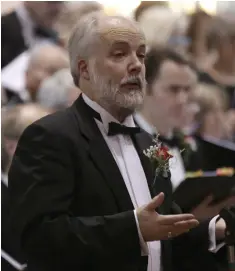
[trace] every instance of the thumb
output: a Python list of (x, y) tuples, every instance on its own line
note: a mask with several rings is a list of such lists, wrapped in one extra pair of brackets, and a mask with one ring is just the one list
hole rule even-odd
[(160, 192), (162, 193), (160, 193), (156, 196), (146, 205), (146, 209), (150, 210), (148, 211), (153, 211), (163, 203), (164, 199), (164, 193)]

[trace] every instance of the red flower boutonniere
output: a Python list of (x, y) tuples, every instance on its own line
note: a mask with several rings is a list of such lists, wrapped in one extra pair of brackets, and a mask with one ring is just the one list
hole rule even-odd
[(155, 170), (156, 177), (157, 176), (161, 176), (167, 178), (169, 174), (169, 159), (173, 158), (173, 157), (170, 153), (168, 148), (166, 146), (162, 146), (162, 143), (161, 143), (158, 138), (159, 136), (158, 134), (153, 140), (153, 141), (155, 144), (154, 145), (149, 147), (149, 149), (145, 150), (144, 153), (150, 160)]
[(161, 147), (157, 149), (156, 154), (159, 158), (165, 161), (166, 161), (171, 158), (174, 157), (169, 153), (169, 149), (165, 146), (161, 146)]

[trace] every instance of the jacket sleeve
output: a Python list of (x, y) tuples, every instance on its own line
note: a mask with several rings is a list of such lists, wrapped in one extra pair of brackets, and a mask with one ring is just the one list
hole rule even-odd
[(13, 229), (19, 238), (21, 245), (29, 258), (39, 259), (42, 261), (55, 261), (59, 264), (66, 264), (70, 262), (71, 266), (82, 267), (95, 257), (99, 259), (111, 259), (119, 255), (119, 257), (137, 257), (141, 255), (137, 228), (133, 211), (129, 211), (106, 216), (86, 217), (74, 217), (70, 211), (70, 207), (73, 197), (75, 183), (73, 171), (73, 163), (69, 149), (68, 139), (62, 138), (62, 135), (54, 135), (46, 129), (38, 124), (33, 124), (26, 129), (21, 138), (14, 156), (9, 174), (9, 186), (12, 202), (12, 221)]
[[(181, 235), (175, 238), (173, 243), (177, 246), (182, 245), (188, 247), (193, 246), (197, 246), (201, 249), (205, 249), (208, 250), (209, 248), (209, 224), (211, 219), (207, 219), (207, 220), (200, 222), (200, 223), (197, 227), (192, 229), (187, 233)], [(174, 202), (172, 202), (172, 213), (175, 214), (182, 213), (182, 211), (180, 207)]]

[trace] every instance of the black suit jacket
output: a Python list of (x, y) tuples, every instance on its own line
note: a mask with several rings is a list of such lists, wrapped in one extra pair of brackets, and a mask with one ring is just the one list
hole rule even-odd
[[(23, 31), (22, 26), (15, 11), (7, 14), (1, 17), (1, 39), (2, 37), (1, 44), (1, 69), (7, 65), (18, 56), (29, 48), (25, 41), (23, 35)], [(58, 45), (62, 45), (57, 33), (54, 30), (39, 26), (37, 31), (37, 35), (49, 39)]]
[(1, 68), (5, 67), (8, 64), (15, 58), (27, 49), (24, 39), (22, 35), (22, 28), (16, 13), (15, 11), (14, 11), (10, 13), (2, 16), (1, 19), (1, 36), (2, 40), (1, 45), (1, 57), (2, 55), (1, 64)]
[[(97, 270), (130, 271), (147, 270), (148, 257), (141, 257), (141, 252), (136, 224), (133, 212), (134, 208), (119, 169), (102, 135), (81, 96), (80, 96), (72, 107), (41, 119), (26, 129), (18, 144), (9, 174), (9, 186), (12, 202), (12, 226), (14, 231), (20, 239), (22, 247), (27, 254), (29, 269), (49, 271), (80, 270), (88, 271)], [(163, 190), (167, 198), (157, 212), (164, 214), (172, 213), (172, 209), (177, 210), (172, 205), (170, 180), (159, 178), (153, 187), (153, 172), (147, 158), (143, 155), (142, 150), (151, 145), (151, 138), (145, 133), (140, 133), (133, 139), (141, 160), (152, 196)], [(194, 231), (175, 239), (177, 249), (183, 250), (196, 249), (208, 249), (208, 222)], [(165, 271), (172, 271), (172, 241), (162, 241), (162, 263)]]
[[(8, 187), (2, 182), (1, 183), (1, 249), (21, 265), (22, 265), (22, 267), (25, 262), (23, 254), (20, 249), (17, 241), (11, 230), (9, 218), (10, 210), (10, 203)], [(2, 256), (1, 259), (1, 270), (4, 271), (16, 271), (17, 269)]]

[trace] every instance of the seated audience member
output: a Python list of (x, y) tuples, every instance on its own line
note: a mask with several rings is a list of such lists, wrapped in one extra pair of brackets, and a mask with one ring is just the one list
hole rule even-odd
[(186, 31), (186, 37), (190, 42), (188, 49), (188, 53), (190, 57), (197, 66), (201, 68), (210, 67), (214, 62), (215, 55), (214, 50), (215, 45), (213, 40), (213, 42), (206, 42), (215, 37), (211, 35), (208, 38), (208, 29), (210, 28), (213, 18), (208, 14), (204, 11), (199, 9), (194, 12), (189, 18), (189, 22), (188, 27)]
[(25, 90), (21, 96), (15, 95), (10, 98), (9, 105), (12, 105), (20, 103), (29, 102), (33, 102), (35, 101), (38, 89), (42, 81), (53, 74), (60, 69), (67, 68), (69, 65), (67, 53), (65, 50), (55, 45), (51, 45), (42, 45), (34, 48), (32, 51), (29, 62), (26, 72), (25, 79)]
[(37, 102), (43, 106), (56, 110), (63, 109), (71, 105), (77, 98), (80, 93), (80, 90), (75, 86), (69, 69), (62, 69), (54, 74), (50, 77), (44, 80), (40, 86), (37, 95), (37, 99), (36, 97)]
[(149, 46), (172, 46), (176, 49), (184, 52), (187, 47), (187, 42), (183, 36), (184, 31), (186, 22), (184, 14), (175, 13), (168, 7), (163, 5), (159, 5), (153, 4), (146, 8), (141, 11), (141, 13), (138, 12), (138, 21), (146, 37), (147, 42)]
[(199, 84), (193, 93), (193, 101), (197, 104), (199, 109), (197, 114), (195, 116), (195, 120), (198, 125), (198, 129), (197, 129), (196, 133), (202, 137), (207, 138), (213, 138), (219, 140), (225, 139), (228, 140), (233, 136), (229, 132), (229, 128), (227, 123), (228, 99), (225, 92), (219, 87), (206, 84)]
[(230, 106), (232, 106), (232, 99), (234, 94), (235, 84), (235, 25), (227, 22), (222, 19), (217, 18), (208, 34), (207, 42), (212, 44), (213, 47), (217, 54), (217, 56), (212, 66), (208, 66), (199, 72), (199, 81), (219, 86), (220, 87), (224, 87), (225, 91), (229, 97), (230, 102)]
[(18, 247), (17, 243), (13, 234), (10, 230), (9, 218), (10, 210), (10, 202), (8, 188), (8, 170), (19, 139), (26, 127), (35, 121), (49, 114), (49, 111), (37, 105), (31, 104), (26, 105), (19, 105), (13, 108), (4, 108), (2, 111), (2, 140), (1, 147), (2, 151), (1, 180), (1, 200), (2, 208), (1, 206), (2, 214), (2, 240), (1, 247), (2, 251), (1, 266), (3, 271), (11, 271), (22, 270), (26, 267), (24, 255)]
[(216, 86), (207, 85), (200, 84), (193, 94), (193, 99), (198, 104), (199, 108), (198, 112), (195, 116), (195, 120), (197, 124), (197, 128), (195, 131), (194, 138), (196, 142), (198, 158), (197, 159), (197, 165), (198, 169), (207, 170), (216, 170), (217, 168), (228, 167), (234, 167), (235, 163), (235, 145), (232, 141), (233, 137), (233, 133), (230, 126), (231, 125), (232, 117), (228, 118), (230, 114), (228, 110), (228, 100), (225, 92)]
[(19, 55), (39, 42), (43, 40), (49, 40), (53, 42), (58, 42), (58, 38), (56, 32), (52, 29), (54, 24), (57, 17), (60, 13), (63, 7), (63, 1), (22, 1), (17, 7), (16, 9), (9, 13), (2, 16), (1, 19), (1, 33), (2, 37), (1, 50), (1, 69), (7, 65)]
[(104, 7), (99, 3), (96, 1), (76, 1), (68, 4), (63, 10), (57, 20), (54, 26), (58, 33), (59, 37), (65, 47), (67, 44), (67, 42), (71, 32), (77, 22), (77, 19), (92, 12), (101, 11), (102, 11)]

